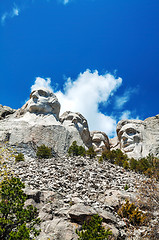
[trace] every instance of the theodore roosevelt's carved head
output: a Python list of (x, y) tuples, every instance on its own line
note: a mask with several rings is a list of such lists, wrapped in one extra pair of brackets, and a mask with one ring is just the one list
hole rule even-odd
[(104, 150), (109, 150), (110, 148), (109, 144), (109, 140), (107, 136), (104, 132), (98, 131), (93, 131), (91, 132), (92, 144), (94, 149), (97, 154), (101, 154)]

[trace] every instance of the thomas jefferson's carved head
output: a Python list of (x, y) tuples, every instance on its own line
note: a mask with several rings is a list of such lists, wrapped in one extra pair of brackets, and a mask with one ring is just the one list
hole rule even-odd
[(75, 127), (78, 131), (79, 132), (82, 139), (86, 146), (89, 147), (91, 146), (91, 141), (90, 134), (88, 126), (87, 121), (83, 116), (83, 115), (77, 112), (66, 111), (60, 116), (60, 120), (63, 125), (67, 127)]

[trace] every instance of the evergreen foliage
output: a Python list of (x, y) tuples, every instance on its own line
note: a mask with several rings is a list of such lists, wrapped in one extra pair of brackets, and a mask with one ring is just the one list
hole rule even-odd
[(120, 166), (123, 166), (124, 162), (128, 160), (128, 159), (127, 155), (123, 153), (120, 149), (116, 149), (118, 150), (111, 150), (113, 151), (106, 150), (108, 151), (103, 151), (102, 156), (104, 160), (107, 160), (111, 162), (112, 163), (116, 164)]
[(25, 187), (24, 185), (19, 178), (11, 177), (10, 178), (6, 177), (7, 178), (4, 178), (0, 185), (0, 240), (29, 240), (34, 238), (30, 236), (38, 236), (40, 231), (35, 229), (35, 225), (40, 223), (40, 219), (38, 218), (37, 217), (37, 209), (35, 208), (31, 205), (24, 208), (24, 204), (26, 200), (26, 196), (22, 189)]
[(78, 240), (103, 240), (108, 239), (109, 236), (112, 235), (112, 231), (111, 233), (110, 229), (105, 230), (105, 229), (102, 225), (102, 217), (101, 219), (98, 215), (94, 215), (89, 222), (89, 223), (84, 222), (84, 224), (82, 226), (82, 230), (80, 231), (76, 230), (76, 234), (77, 233), (79, 237)]
[(86, 153), (90, 158), (91, 159), (96, 157), (96, 153), (93, 148), (94, 147), (90, 147), (87, 151)]
[(24, 161), (25, 160), (24, 155), (23, 153), (17, 153), (19, 154), (15, 156), (15, 161), (17, 162)]
[(36, 156), (41, 159), (43, 159), (41, 158), (47, 159), (52, 157), (52, 153), (51, 148), (46, 147), (44, 144), (42, 145), (38, 147), (37, 146), (37, 151)]
[(136, 207), (134, 203), (130, 203), (129, 200), (126, 200), (126, 203), (122, 205), (120, 209), (118, 211), (118, 215), (122, 217), (123, 218), (127, 218), (131, 224), (135, 226), (142, 225), (145, 220), (146, 217), (144, 213), (140, 210), (138, 209), (140, 208)]
[(68, 150), (68, 154), (71, 156), (85, 156), (86, 155), (86, 151), (85, 151), (84, 147), (80, 146), (78, 146), (76, 141), (74, 141), (71, 146), (70, 146)]
[(125, 154), (119, 149), (115, 150), (111, 150), (113, 151), (106, 150), (108, 151), (103, 151), (102, 155), (100, 159), (100, 162), (102, 162), (102, 159), (105, 160), (109, 161), (114, 164), (116, 164), (126, 169), (134, 170), (135, 171), (140, 173), (144, 173), (144, 174), (149, 176), (150, 177), (152, 176), (156, 178), (157, 179), (159, 179), (159, 159), (155, 157), (152, 155), (148, 155), (147, 157), (137, 160), (133, 158), (129, 159), (126, 154)]

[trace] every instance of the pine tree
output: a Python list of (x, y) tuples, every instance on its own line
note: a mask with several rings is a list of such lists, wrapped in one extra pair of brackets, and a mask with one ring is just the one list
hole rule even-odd
[(37, 236), (38, 235), (40, 231), (35, 229), (35, 225), (40, 223), (40, 219), (38, 218), (37, 217), (37, 209), (35, 208), (31, 205), (24, 208), (24, 204), (27, 198), (23, 190), (24, 186), (24, 185), (19, 178), (16, 178), (12, 176), (13, 177), (5, 177), (1, 183), (0, 186), (0, 240), (28, 240), (33, 239), (33, 236)]
[(103, 240), (108, 239), (109, 236), (113, 234), (112, 233), (109, 229), (105, 230), (105, 229), (102, 225), (102, 217), (101, 219), (98, 215), (94, 215), (91, 219), (89, 223), (84, 222), (83, 226), (81, 231), (76, 230), (76, 234), (77, 233), (79, 237), (78, 240)]

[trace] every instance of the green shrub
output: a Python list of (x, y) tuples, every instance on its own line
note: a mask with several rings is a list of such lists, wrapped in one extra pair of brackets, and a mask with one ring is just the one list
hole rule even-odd
[(52, 157), (52, 153), (51, 148), (46, 147), (44, 144), (39, 147), (37, 147), (37, 151), (36, 156), (41, 159), (43, 158), (47, 159)]
[(75, 140), (69, 148), (68, 151), (69, 156), (80, 156), (78, 155), (82, 156), (85, 156), (86, 154), (85, 148), (81, 146), (78, 146), (76, 141)]
[(127, 160), (125, 162), (124, 160), (123, 167), (125, 169), (129, 169), (129, 164)]
[(111, 151), (107, 150), (102, 152), (102, 156), (103, 160), (107, 160), (111, 162), (112, 163), (114, 163), (116, 155), (116, 151), (114, 150)]
[(101, 155), (98, 160), (99, 163), (103, 163), (103, 157)]
[(4, 178), (0, 185), (0, 239), (11, 240), (27, 240), (32, 239), (31, 236), (38, 236), (40, 231), (35, 228), (36, 225), (40, 223), (40, 219), (36, 217), (38, 216), (37, 209), (35, 208), (31, 205), (24, 208), (24, 204), (26, 200), (26, 196), (22, 189), (25, 187), (24, 185), (19, 178), (11, 177), (12, 178), (5, 177), (7, 178)]
[(25, 160), (24, 155), (23, 153), (17, 153), (19, 154), (15, 156), (15, 161), (17, 162), (24, 161)]
[(116, 154), (114, 163), (120, 166), (123, 166), (124, 162), (127, 161), (128, 158), (126, 154), (124, 154), (120, 149), (116, 149), (118, 150), (115, 150), (115, 154)]
[(110, 229), (105, 230), (105, 229), (102, 225), (102, 217), (101, 219), (98, 215), (94, 215), (88, 223), (84, 222), (84, 224), (82, 226), (82, 230), (80, 231), (76, 230), (76, 234), (77, 233), (79, 237), (78, 240), (103, 240), (108, 239), (109, 236), (112, 235), (112, 231), (111, 233)]
[(124, 153), (119, 149), (115, 150), (111, 150), (113, 151), (106, 150), (108, 151), (103, 151), (102, 155), (103, 159), (103, 160), (107, 160), (111, 162), (112, 163), (116, 164), (120, 166), (123, 166), (124, 162), (128, 160), (128, 158), (126, 154), (122, 154)]
[(155, 157), (152, 155), (148, 155), (147, 157), (137, 160), (133, 158), (129, 159), (126, 154), (125, 154), (119, 149), (110, 151), (109, 150), (105, 151), (102, 152), (102, 159), (105, 160), (106, 160), (112, 163), (120, 166), (126, 169), (130, 169), (140, 173), (142, 173), (150, 177), (154, 177), (157, 179), (159, 179), (159, 159)]
[(85, 148), (81, 146), (79, 146), (78, 149), (78, 155), (83, 156), (87, 155), (86, 154)]
[(125, 191), (129, 189), (129, 186), (126, 184), (124, 188)]
[(139, 173), (144, 173), (147, 169), (152, 167), (151, 164), (147, 158), (142, 158), (138, 160), (138, 163), (136, 169), (137, 167), (137, 171), (141, 172)]
[(96, 157), (96, 153), (93, 148), (94, 147), (90, 147), (86, 152), (87, 156), (91, 157), (89, 158), (91, 159)]
[(127, 218), (131, 224), (135, 226), (142, 225), (145, 220), (146, 217), (144, 213), (140, 210), (138, 209), (140, 208), (136, 207), (134, 203), (130, 203), (129, 200), (126, 200), (126, 203), (122, 205), (118, 211), (118, 215), (122, 217), (123, 218)]
[(137, 169), (138, 161), (136, 159), (132, 158), (129, 160), (130, 169), (132, 170), (136, 170)]

